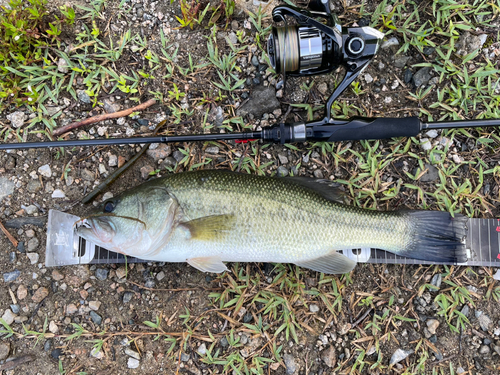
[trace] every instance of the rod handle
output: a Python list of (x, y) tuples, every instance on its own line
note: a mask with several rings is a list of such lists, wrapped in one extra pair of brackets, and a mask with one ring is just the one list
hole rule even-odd
[(418, 135), (421, 130), (421, 123), (418, 117), (392, 118), (368, 118), (356, 117), (344, 124), (336, 125), (325, 125), (329, 129), (325, 129), (320, 133), (320, 129), (314, 129), (322, 126), (313, 127), (311, 137), (307, 137), (314, 139), (316, 134), (324, 141), (326, 137), (329, 142), (357, 140), (369, 140), (386, 139), (402, 137), (410, 137)]

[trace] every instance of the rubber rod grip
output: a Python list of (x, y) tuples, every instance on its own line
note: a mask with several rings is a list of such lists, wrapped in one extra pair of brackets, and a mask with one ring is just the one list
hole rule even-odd
[(386, 139), (402, 137), (409, 137), (416, 136), (421, 130), (421, 123), (418, 117), (406, 117), (404, 118), (376, 118), (372, 119), (366, 118), (355, 118), (346, 124), (329, 127), (332, 133), (327, 142), (354, 140), (369, 140)]

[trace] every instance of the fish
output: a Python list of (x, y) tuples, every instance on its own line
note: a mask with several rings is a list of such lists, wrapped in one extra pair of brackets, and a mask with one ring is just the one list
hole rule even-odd
[(385, 250), (400, 256), (429, 261), (461, 263), (467, 260), (465, 243), (467, 216), (442, 211), (410, 210), (379, 211), (346, 204), (345, 193), (322, 180), (304, 177), (269, 177), (218, 169), (183, 172), (154, 178), (104, 201), (81, 217), (75, 228), (78, 235), (108, 250), (145, 260), (172, 263), (186, 262), (202, 272), (219, 273), (227, 271), (226, 262), (288, 263), (326, 274), (346, 274), (354, 269), (356, 262), (342, 253), (345, 249), (372, 248)]

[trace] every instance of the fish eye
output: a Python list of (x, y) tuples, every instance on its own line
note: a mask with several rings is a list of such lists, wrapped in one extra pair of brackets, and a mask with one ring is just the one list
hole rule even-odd
[(109, 213), (110, 213), (114, 210), (115, 206), (115, 204), (111, 201), (110, 201), (106, 203), (104, 207), (104, 212)]

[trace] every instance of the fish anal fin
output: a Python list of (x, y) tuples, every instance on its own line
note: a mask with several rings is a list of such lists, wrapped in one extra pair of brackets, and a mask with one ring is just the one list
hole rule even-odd
[(328, 254), (320, 257), (308, 260), (294, 263), (301, 267), (307, 268), (315, 271), (327, 274), (344, 274), (348, 273), (353, 270), (357, 263), (344, 255), (335, 251), (333, 251)]
[(224, 235), (224, 233), (230, 230), (234, 221), (234, 215), (213, 215), (199, 218), (180, 224), (189, 231), (189, 239), (211, 241), (217, 239)]
[(199, 257), (187, 259), (187, 263), (193, 267), (203, 272), (219, 273), (223, 272), (227, 270), (227, 268), (221, 260), (220, 258), (216, 256), (210, 257)]
[(285, 177), (290, 181), (296, 184), (306, 188), (314, 191), (322, 196), (326, 199), (342, 204), (347, 204), (348, 202), (346, 193), (340, 189), (330, 185), (334, 184), (330, 181), (325, 179), (316, 179), (305, 177)]

